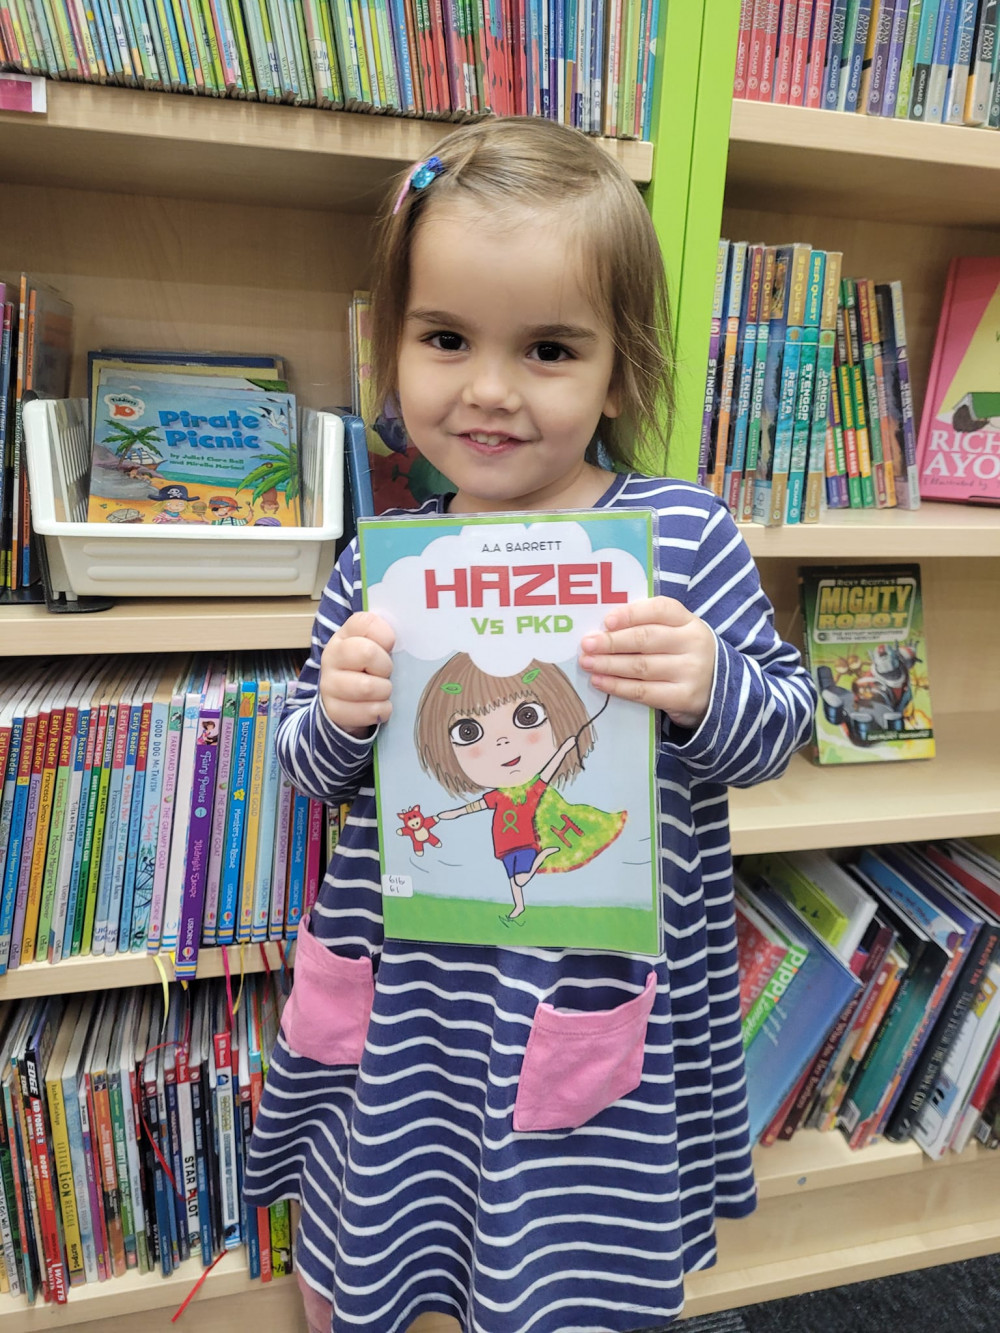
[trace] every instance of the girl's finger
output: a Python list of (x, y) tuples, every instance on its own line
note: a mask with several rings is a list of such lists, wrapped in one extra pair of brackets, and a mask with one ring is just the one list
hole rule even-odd
[(659, 654), (684, 651), (684, 646), (678, 637), (678, 628), (655, 624), (643, 624), (612, 631), (600, 631), (585, 635), (581, 641), (581, 652), (585, 655), (600, 655)]
[(671, 654), (585, 654), (579, 658), (580, 666), (591, 673), (592, 682), (596, 676), (607, 676), (639, 680), (659, 681), (663, 682), (675, 680), (677, 676), (678, 656)]
[(356, 612), (351, 615), (336, 632), (335, 636), (343, 639), (358, 638), (370, 639), (388, 653), (392, 651), (395, 643), (395, 633), (383, 618), (372, 612)]
[(676, 599), (662, 596), (634, 601), (608, 612), (603, 623), (608, 630), (618, 630), (641, 625), (660, 625), (670, 627), (681, 627), (693, 619), (693, 615), (683, 603)]
[(387, 651), (376, 642), (365, 637), (348, 637), (341, 639), (334, 638), (329, 641), (323, 654), (324, 660), (336, 669), (366, 673), (384, 677), (392, 676), (393, 660)]
[(335, 669), (329, 672), (323, 683), (324, 692), (328, 697), (347, 702), (372, 701), (388, 700), (392, 691), (391, 680), (378, 675), (355, 671)]

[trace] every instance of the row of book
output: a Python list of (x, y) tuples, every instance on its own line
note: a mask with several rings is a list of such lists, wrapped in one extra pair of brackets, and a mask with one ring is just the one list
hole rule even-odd
[(718, 253), (698, 469), (699, 481), (721, 497), (737, 519), (771, 525), (818, 521), (824, 508), (918, 507), (920, 502), (916, 440), (901, 284), (841, 278), (842, 253), (814, 249), (803, 243), (776, 246), (720, 240)]
[(1000, 84), (997, 43), (997, 0), (741, 0), (734, 96), (753, 100), (936, 123), (1000, 128)]
[(299, 668), (290, 654), (239, 654), (226, 657), (113, 658), (7, 663), (0, 684), (0, 974), (24, 964), (74, 956), (166, 951), (174, 955), (177, 976), (194, 976), (200, 946), (293, 939), (325, 873), (324, 839), (336, 838), (339, 814), (295, 791), (278, 766), (275, 735)]
[(81, 995), (37, 997), (0, 1006), (0, 1291), (34, 1301), (64, 1303), (72, 1287), (158, 1270), (166, 1277), (191, 1257), (207, 1268), (223, 1252), (244, 1246), (251, 1276), (266, 1280), (292, 1271), (290, 1205), (286, 1202), (259, 1209), (246, 1207), (242, 1195), (244, 1157), (285, 998), (279, 975), (247, 976), (233, 1012), (223, 980), (180, 985), (126, 989)]
[(0, 67), (57, 78), (278, 102), (448, 118), (487, 113), (539, 115), (610, 137), (649, 139), (660, 0), (349, 0), (94, 0), (1, 0), (0, 5)]
[(1000, 1146), (1000, 860), (984, 847), (958, 840), (863, 849), (841, 862), (819, 851), (744, 857), (737, 876), (737, 910), (740, 981), (752, 1136), (764, 1145), (790, 1137), (800, 1128), (839, 1129), (854, 1150), (883, 1135), (894, 1142), (912, 1138), (931, 1159), (962, 1151), (973, 1137), (990, 1148)]
[(38, 575), (32, 540), (26, 469), (23, 463), (22, 406), (27, 397), (65, 397), (69, 394), (72, 344), (72, 307), (57, 294), (25, 273), (18, 282), (0, 283), (0, 314), (3, 320), (0, 335), (0, 598), (36, 584)]

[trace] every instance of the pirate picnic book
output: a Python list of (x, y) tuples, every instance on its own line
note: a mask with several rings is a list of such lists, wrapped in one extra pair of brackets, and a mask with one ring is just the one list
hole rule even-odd
[(919, 565), (805, 567), (799, 570), (806, 661), (820, 697), (815, 717), (812, 756), (820, 765), (934, 757), (935, 750)]
[(106, 369), (99, 374), (93, 438), (88, 522), (108, 523), (200, 524), (218, 527), (299, 526), (300, 483), (295, 399), (281, 388), (263, 388), (243, 378), (125, 372)]
[(654, 776), (655, 714), (650, 708), (601, 693), (577, 664), (581, 636), (599, 629), (611, 609), (651, 595), (653, 519), (649, 511), (595, 512), (360, 520), (359, 529), (365, 607), (385, 618), (395, 632), (392, 715), (378, 733), (375, 749), (384, 922), (387, 936), (436, 942), (586, 948), (654, 955), (661, 950)]

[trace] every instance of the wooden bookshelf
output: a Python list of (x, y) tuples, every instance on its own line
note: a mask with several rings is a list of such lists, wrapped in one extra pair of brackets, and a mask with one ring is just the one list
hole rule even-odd
[[(171, 982), (174, 978), (174, 967), (168, 955), (160, 955), (163, 968), (162, 975), (155, 956), (137, 953), (106, 956), (80, 956), (64, 960), (57, 964), (38, 962), (24, 965), (0, 977), (0, 1002), (45, 994), (103, 990), (160, 983), (164, 976)], [(223, 953), (227, 954), (234, 992), (238, 989), (241, 975), (273, 969), (280, 970), (281, 958), (275, 941), (264, 944), (266, 963), (258, 943), (201, 949), (198, 960), (197, 979), (217, 977), (225, 975)], [(294, 943), (285, 943), (286, 961), (294, 961)]]
[(767, 528), (754, 524), (740, 524), (741, 532), (755, 557), (825, 561), (872, 559), (915, 559), (1000, 557), (1000, 508), (938, 503), (924, 503), (918, 510), (829, 510), (819, 523)]
[[(732, 109), (726, 203), (745, 208), (773, 209), (776, 195), (801, 214), (817, 214), (849, 220), (867, 219), (896, 225), (918, 220), (921, 224), (954, 227), (995, 227), (1000, 216), (1000, 160), (994, 131), (898, 120), (735, 100)], [(812, 239), (804, 235), (775, 240)]]
[(860, 845), (914, 839), (972, 836), (1000, 831), (1000, 711), (992, 714), (940, 714), (933, 719), (937, 752), (934, 760), (819, 767), (801, 753), (793, 758), (788, 770), (779, 781), (730, 792), (732, 838), (734, 854)]
[(78, 614), (51, 614), (42, 606), (0, 606), (0, 645), (5, 656), (114, 653), (277, 648), (307, 648), (318, 603), (309, 597), (263, 597), (224, 599), (122, 599), (110, 610)]
[[(88, 85), (47, 82), (47, 113), (35, 116), (0, 111), (0, 178), (7, 182), (232, 203), (371, 213), (380, 201), (390, 176), (422, 157), (454, 126), (445, 122), (343, 112)], [(600, 140), (639, 185), (650, 181), (653, 155), (652, 144), (625, 140)]]

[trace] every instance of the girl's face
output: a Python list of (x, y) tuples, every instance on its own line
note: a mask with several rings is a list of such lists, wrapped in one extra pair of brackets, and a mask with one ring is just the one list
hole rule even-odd
[(519, 699), (498, 706), (483, 715), (456, 715), (449, 726), (449, 740), (459, 766), (474, 785), (484, 790), (524, 785), (533, 780), (557, 749), (552, 727), (541, 704), (534, 700)]
[(618, 404), (610, 388), (615, 356), (611, 336), (584, 292), (575, 245), (556, 213), (506, 209), (501, 220), (468, 205), (430, 206), (416, 231), (411, 252), (411, 279), (398, 362), (399, 399), (407, 433), (424, 456), (457, 486), (452, 512), (482, 512), (589, 507), (607, 490), (609, 475), (585, 462), (585, 452), (602, 415), (617, 416)]
[(184, 511), (186, 507), (186, 501), (179, 499), (169, 499), (164, 502), (165, 506), (166, 512), (172, 515), (177, 516), (181, 515)]

